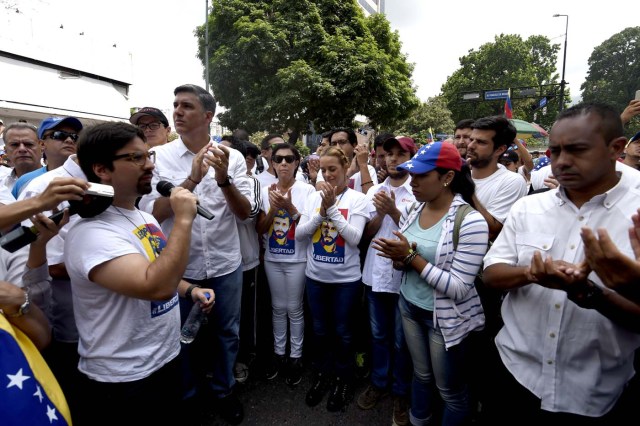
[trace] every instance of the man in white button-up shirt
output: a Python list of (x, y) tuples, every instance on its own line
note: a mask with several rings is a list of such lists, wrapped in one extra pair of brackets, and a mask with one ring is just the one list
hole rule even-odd
[[(153, 214), (160, 223), (164, 232), (169, 233), (175, 222), (168, 198), (160, 196), (156, 189), (157, 183), (163, 180), (190, 190), (198, 195), (200, 205), (216, 215), (211, 221), (199, 216), (193, 223), (189, 261), (184, 278), (192, 284), (213, 289), (216, 295), (216, 304), (209, 316), (209, 326), (203, 328), (195, 342), (188, 349), (190, 369), (194, 372), (201, 371), (212, 373), (207, 380), (215, 398), (215, 405), (220, 415), (229, 423), (238, 424), (244, 419), (242, 405), (232, 392), (235, 381), (233, 371), (239, 345), (239, 330), (242, 284), (242, 259), (236, 218), (243, 220), (249, 217), (251, 207), (249, 200), (251, 196), (245, 160), (238, 151), (223, 146), (212, 140), (209, 134), (209, 127), (215, 112), (215, 101), (212, 95), (199, 86), (188, 84), (175, 89), (173, 120), (175, 129), (180, 136), (176, 141), (155, 147), (156, 157), (156, 166), (153, 172), (153, 192), (140, 200), (140, 208)], [(192, 304), (181, 299), (183, 320)], [(196, 359), (205, 361), (207, 365), (197, 366)], [(186, 397), (193, 395), (193, 389), (188, 389)], [(197, 382), (204, 377), (195, 377)]]
[[(560, 183), (560, 188), (524, 198), (515, 203), (500, 234), (484, 259), (484, 283), (508, 292), (502, 306), (504, 325), (495, 340), (504, 367), (491, 386), (496, 392), (495, 421), (512, 425), (525, 418), (532, 424), (620, 424), (618, 415), (623, 409), (616, 405), (627, 383), (634, 376), (634, 352), (640, 345), (640, 335), (623, 327), (638, 323), (640, 314), (620, 308), (620, 294), (602, 287), (600, 278), (584, 266), (584, 249), (581, 237), (581, 227), (605, 228), (627, 256), (633, 256), (627, 230), (632, 226), (631, 217), (640, 203), (640, 190), (634, 188), (634, 176), (626, 171), (616, 172), (615, 163), (626, 142), (618, 113), (610, 107), (600, 104), (580, 104), (562, 112), (551, 130), (550, 145), (553, 174)], [(582, 278), (568, 274), (568, 269), (583, 268)]]

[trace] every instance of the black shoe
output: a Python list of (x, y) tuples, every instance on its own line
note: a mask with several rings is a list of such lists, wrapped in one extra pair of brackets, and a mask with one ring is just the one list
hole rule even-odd
[(324, 396), (327, 392), (329, 387), (329, 383), (328, 379), (325, 374), (317, 373), (315, 377), (312, 385), (306, 395), (305, 401), (308, 406), (313, 407), (319, 404), (322, 400)]
[(281, 355), (273, 354), (268, 364), (266, 365), (264, 373), (267, 380), (272, 380), (276, 378), (285, 361), (285, 356)]
[(327, 410), (331, 412), (343, 411), (346, 407), (349, 402), (353, 399), (353, 392), (352, 385), (343, 379), (340, 378), (336, 378), (334, 385), (329, 395), (327, 403)]
[(217, 400), (215, 404), (218, 415), (229, 424), (236, 425), (240, 424), (243, 420), (244, 416), (243, 408), (242, 404), (233, 393), (225, 397)]
[(286, 381), (287, 385), (291, 386), (295, 386), (301, 382), (303, 369), (301, 358), (289, 358), (289, 364), (288, 362)]

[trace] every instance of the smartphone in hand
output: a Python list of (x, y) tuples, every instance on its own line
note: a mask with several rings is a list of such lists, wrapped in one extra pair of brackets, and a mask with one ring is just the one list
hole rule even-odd
[(640, 100), (640, 90), (637, 90), (635, 94), (635, 100)]

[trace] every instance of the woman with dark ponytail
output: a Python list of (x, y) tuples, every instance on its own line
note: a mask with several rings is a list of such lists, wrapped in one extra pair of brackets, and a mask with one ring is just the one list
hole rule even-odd
[(441, 425), (462, 425), (468, 420), (469, 412), (467, 337), (470, 332), (484, 327), (484, 313), (474, 282), (487, 249), (488, 239), (488, 226), (482, 215), (467, 205), (474, 206), (472, 199), (475, 187), (468, 168), (452, 144), (436, 142), (420, 149), (412, 159), (397, 167), (410, 172), (412, 192), (419, 204), (411, 209), (399, 232), (395, 232), (397, 239), (374, 239), (374, 247), (384, 256), (403, 266), (405, 271), (402, 281), (399, 304), (405, 336), (414, 367), (410, 415), (411, 425), (426, 425), (433, 421), (435, 398), (432, 391), (437, 388), (444, 403)]

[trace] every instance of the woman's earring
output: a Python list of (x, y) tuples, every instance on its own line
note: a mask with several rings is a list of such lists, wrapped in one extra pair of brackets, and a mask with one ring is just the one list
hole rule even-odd
[(448, 185), (448, 182), (446, 182), (442, 185), (445, 187), (449, 186)]

